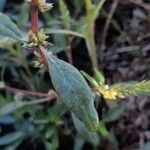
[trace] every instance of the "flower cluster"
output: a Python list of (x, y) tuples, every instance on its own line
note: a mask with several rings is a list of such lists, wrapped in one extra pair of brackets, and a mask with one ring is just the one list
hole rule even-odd
[(104, 88), (98, 88), (99, 92), (102, 94), (105, 99), (112, 100), (116, 100), (117, 96), (117, 91), (113, 89), (110, 89), (108, 85), (105, 85)]
[(35, 68), (44, 68), (44, 63), (43, 62), (40, 58), (39, 56), (38, 59), (33, 62)]
[(118, 98), (116, 97), (121, 98), (125, 98), (125, 96), (119, 91), (120, 90), (115, 88), (111, 88), (107, 85), (104, 85), (103, 89), (102, 87), (97, 88), (99, 89), (97, 90), (102, 94), (105, 99), (110, 100), (115, 100)]
[[(45, 12), (48, 11), (53, 7), (52, 3), (45, 2), (47, 1), (45, 0), (38, 0), (38, 7), (41, 12)], [(31, 0), (26, 0), (27, 3), (31, 3)]]
[(32, 48), (38, 46), (39, 45), (46, 46), (51, 44), (52, 43), (48, 43), (46, 40), (49, 36), (46, 35), (43, 30), (41, 30), (37, 33), (35, 33), (31, 31), (29, 31), (27, 35), (23, 40), (24, 45), (22, 46), (25, 47)]
[(40, 11), (43, 12), (49, 11), (53, 6), (52, 7), (52, 3), (47, 3), (46, 0), (38, 0), (38, 6)]

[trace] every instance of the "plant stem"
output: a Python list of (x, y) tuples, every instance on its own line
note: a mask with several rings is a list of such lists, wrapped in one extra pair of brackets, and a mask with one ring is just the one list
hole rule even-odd
[(92, 10), (93, 6), (91, 0), (85, 0), (86, 7), (87, 19), (86, 35), (85, 40), (86, 38), (86, 43), (88, 50), (92, 63), (93, 67), (97, 68), (98, 70), (98, 60), (97, 55), (95, 41), (94, 36), (95, 32), (94, 34), (95, 30), (94, 32), (95, 18), (94, 20)]
[(93, 23), (89, 23), (88, 25), (87, 23), (87, 31), (86, 40), (86, 44), (88, 49), (89, 55), (90, 55), (93, 67), (97, 68), (98, 70), (98, 61), (96, 48), (94, 36), (94, 24)]
[(34, 33), (38, 33), (38, 0), (32, 0), (31, 3), (31, 20), (32, 26), (32, 30)]
[[(32, 32), (34, 32), (36, 35), (38, 32), (38, 0), (32, 0), (31, 3), (31, 20), (32, 28), (31, 26)], [(37, 51), (40, 55), (40, 57), (46, 67), (48, 68), (48, 65), (45, 53), (45, 51), (44, 47), (43, 47), (39, 45), (36, 50), (37, 50)]]
[(71, 38), (69, 34), (67, 37), (67, 45), (68, 43), (67, 50), (67, 58), (68, 56), (69, 63), (73, 65), (73, 61), (72, 52), (71, 46), (72, 36)]
[(36, 100), (32, 100), (32, 101), (26, 103), (26, 105), (34, 105), (46, 102), (50, 101), (54, 99), (53, 97), (49, 97), (45, 98)]
[(85, 0), (86, 7), (87, 11), (91, 10), (92, 5), (92, 1), (90, 0)]
[(52, 98), (50, 97), (56, 98), (57, 97), (55, 92), (51, 92), (49, 95), (49, 93), (45, 93), (32, 91), (21, 89), (16, 88), (8, 86), (5, 86), (1, 89), (4, 89), (10, 92), (15, 93), (20, 93), (25, 96), (29, 96), (39, 98)]

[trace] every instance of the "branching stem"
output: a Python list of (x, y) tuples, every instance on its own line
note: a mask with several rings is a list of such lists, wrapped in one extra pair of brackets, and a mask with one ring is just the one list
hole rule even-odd
[(38, 92), (32, 91), (21, 89), (16, 88), (8, 86), (5, 86), (1, 89), (4, 89), (12, 93), (16, 93), (14, 94), (19, 93), (25, 96), (29, 96), (39, 98), (49, 98), (51, 100), (57, 98), (57, 96), (55, 92), (47, 93)]

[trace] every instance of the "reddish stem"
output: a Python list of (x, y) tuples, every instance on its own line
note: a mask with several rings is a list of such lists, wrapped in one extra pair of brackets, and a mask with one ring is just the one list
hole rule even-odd
[(96, 88), (91, 88), (91, 91), (94, 93), (96, 93), (100, 91)]
[[(38, 33), (38, 0), (32, 0), (31, 3), (31, 17), (32, 31), (33, 32), (36, 34)], [(37, 50), (37, 51), (40, 55), (40, 57), (45, 66), (48, 68), (48, 65), (46, 57), (44, 52), (44, 48), (40, 46), (38, 46), (36, 50)]]
[(32, 26), (32, 30), (34, 33), (38, 33), (38, 0), (32, 0), (31, 3), (31, 20)]
[(36, 92), (27, 90), (19, 89), (12, 87), (8, 86), (4, 86), (6, 87), (2, 88), (13, 93), (20, 93), (24, 95), (25, 96), (30, 96), (38, 98), (48, 98), (53, 99), (57, 98), (57, 96), (55, 92), (53, 92), (49, 94), (48, 93)]
[(41, 59), (47, 69), (48, 67), (48, 65), (46, 56), (44, 47), (40, 45), (37, 49), (37, 51), (40, 55)]

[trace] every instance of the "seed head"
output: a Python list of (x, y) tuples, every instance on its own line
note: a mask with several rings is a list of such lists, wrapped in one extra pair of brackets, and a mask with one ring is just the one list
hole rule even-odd
[(45, 31), (41, 30), (37, 33), (35, 33), (31, 31), (29, 31), (27, 35), (23, 40), (24, 45), (22, 46), (25, 47), (32, 48), (37, 46), (40, 45), (44, 46), (51, 45), (51, 43), (49, 43), (46, 41), (48, 37), (44, 32)]
[(53, 6), (52, 7), (52, 3), (47, 3), (46, 0), (38, 0), (38, 6), (40, 11), (43, 12), (49, 11)]

